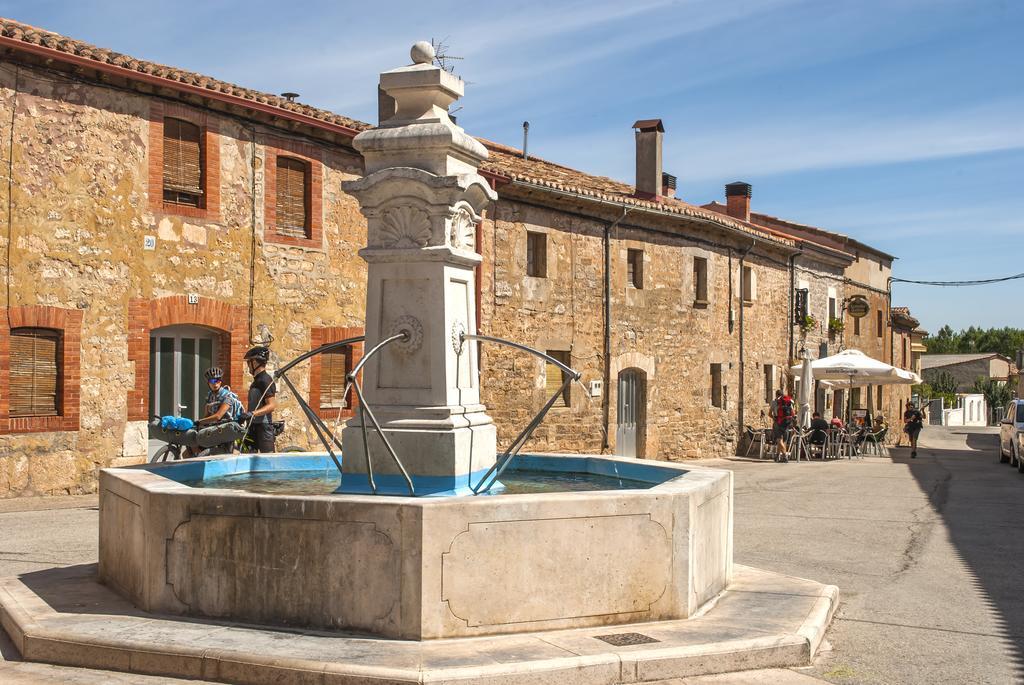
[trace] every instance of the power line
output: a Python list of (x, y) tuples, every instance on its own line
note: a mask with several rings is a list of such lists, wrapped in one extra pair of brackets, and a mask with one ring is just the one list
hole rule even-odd
[(981, 285), (1004, 282), (1024, 278), (1024, 273), (1020, 273), (1015, 275), (999, 278), (976, 280), (950, 281), (933, 281), (911, 280), (892, 277), (891, 282), (947, 287), (956, 287)]

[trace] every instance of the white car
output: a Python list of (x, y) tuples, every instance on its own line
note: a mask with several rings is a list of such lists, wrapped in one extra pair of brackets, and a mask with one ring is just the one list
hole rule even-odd
[(1007, 407), (1005, 415), (1000, 424), (1000, 463), (1009, 461), (1011, 465), (1015, 465), (1020, 473), (1024, 473), (1024, 399), (1018, 399), (1010, 402)]

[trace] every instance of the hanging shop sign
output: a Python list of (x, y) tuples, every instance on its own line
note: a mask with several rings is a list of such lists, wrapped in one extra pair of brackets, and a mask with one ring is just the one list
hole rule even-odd
[(867, 299), (862, 295), (856, 295), (851, 297), (850, 297), (847, 303), (847, 312), (853, 317), (859, 319), (869, 314), (870, 310), (870, 305)]

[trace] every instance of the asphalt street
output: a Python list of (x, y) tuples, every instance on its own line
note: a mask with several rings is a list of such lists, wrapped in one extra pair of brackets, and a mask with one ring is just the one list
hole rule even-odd
[(826, 639), (831, 645), (807, 672), (834, 683), (1024, 683), (1024, 534), (1024, 476), (996, 461), (997, 429), (926, 428), (917, 459), (910, 460), (908, 449), (893, 449), (891, 458), (870, 458), (821, 463), (727, 462), (735, 473), (735, 560), (740, 563), (838, 585), (841, 593), (841, 604)]
[[(812, 683), (812, 677), (836, 683), (1024, 683), (1024, 595), (1018, 590), (1024, 581), (1024, 476), (997, 462), (995, 429), (948, 429), (929, 427), (923, 435), (918, 459), (911, 460), (906, 449), (895, 449), (889, 458), (873, 457), (824, 463), (718, 460), (701, 463), (733, 469), (735, 476), (735, 561), (840, 586), (841, 603), (821, 654), (811, 668), (688, 679), (673, 683)], [(96, 561), (96, 497), (0, 500), (0, 576)], [(9, 642), (0, 636), (0, 682), (41, 683), (51, 682), (164, 684), (178, 681), (21, 663)]]

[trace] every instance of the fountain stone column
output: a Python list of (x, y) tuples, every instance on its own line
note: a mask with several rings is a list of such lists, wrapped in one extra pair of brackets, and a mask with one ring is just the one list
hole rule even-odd
[[(368, 223), (367, 246), (358, 253), (368, 264), (365, 353), (390, 336), (404, 332), (405, 338), (387, 345), (363, 367), (363, 393), (393, 448), (412, 477), (418, 495), (445, 492), (467, 493), (496, 459), (496, 430), (480, 399), (477, 343), (461, 343), (459, 334), (477, 331), (475, 269), (482, 260), (475, 243), (476, 227), (487, 204), (498, 197), (478, 171), (479, 163), (488, 156), (484, 147), (450, 119), (447, 107), (465, 93), (463, 80), (432, 64), (434, 52), (429, 43), (419, 42), (412, 49), (413, 64), (380, 74), (380, 87), (396, 101), (395, 115), (359, 135), (352, 142), (365, 158), (365, 177), (342, 184), (346, 191), (357, 198)], [(362, 419), (359, 409), (343, 430), (343, 492), (369, 491)], [(406, 482), (367, 417), (369, 454), (378, 493), (408, 494)]]

